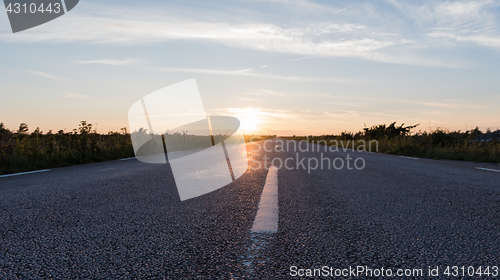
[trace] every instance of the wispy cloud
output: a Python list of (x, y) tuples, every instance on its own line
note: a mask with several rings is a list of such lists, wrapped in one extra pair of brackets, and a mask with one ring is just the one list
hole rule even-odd
[(243, 97), (234, 96), (235, 100), (236, 99), (247, 101), (261, 102), (262, 100), (255, 99)]
[(358, 116), (358, 111), (342, 110), (323, 111), (301, 110), (285, 110), (248, 107), (244, 108), (232, 107), (234, 108), (226, 108), (217, 110), (218, 113), (225, 114), (239, 118), (252, 118), (263, 123), (272, 123), (295, 120), (296, 121), (308, 121), (321, 120), (346, 119)]
[(495, 48), (500, 48), (500, 36), (490, 35), (492, 34), (474, 35), (459, 35), (449, 32), (444, 32), (436, 31), (427, 34), (429, 37), (441, 39), (447, 39), (452, 40), (458, 42), (469, 42), (488, 47)]
[(449, 102), (445, 103), (441, 102), (442, 103), (436, 102), (413, 102), (416, 104), (423, 105), (431, 107), (440, 108), (465, 108), (463, 107), (472, 108), (480, 108), (480, 106), (475, 106), (477, 105), (470, 104), (470, 102), (466, 103), (465, 102), (461, 103), (453, 102)]
[(65, 92), (64, 96), (68, 98), (75, 99), (87, 98), (88, 96), (72, 92)]
[[(419, 114), (427, 116), (437, 116), (450, 115), (450, 113), (446, 111), (439, 111), (435, 110), (433, 111), (420, 111)], [(436, 122), (436, 120), (432, 120), (435, 122)]]
[(262, 2), (269, 2), (280, 3), (287, 6), (289, 8), (316, 13), (320, 12), (325, 13), (333, 14), (341, 12), (351, 7), (350, 6), (343, 8), (338, 8), (326, 5), (323, 5), (313, 1), (303, 0), (256, 0)]
[[(135, 10), (127, 12), (127, 7), (118, 12), (112, 7), (103, 5), (99, 6), (101, 13), (75, 14), (65, 25), (43, 25), (39, 27), (39, 31), (53, 31), (40, 34), (34, 34), (20, 33), (15, 36), (5, 35), (0, 35), (3, 40), (30, 42), (50, 41), (55, 42), (89, 42), (101, 44), (130, 44), (134, 45), (149, 44), (177, 40), (197, 40), (208, 41), (238, 48), (278, 53), (295, 54), (309, 56), (352, 57), (398, 63), (398, 60), (389, 58), (390, 52), (384, 56), (375, 54), (389, 47), (411, 43), (413, 41), (395, 36), (371, 36), (376, 31), (364, 24), (329, 22), (314, 22), (293, 26), (265, 22), (245, 21), (234, 22), (234, 19), (226, 19), (222, 18), (216, 21), (202, 21), (196, 18), (187, 18), (158, 11), (139, 11)], [(113, 65), (126, 65), (138, 61), (101, 59), (85, 61), (79, 60), (78, 63), (95, 63)], [(306, 5), (317, 5), (306, 1), (298, 1)]]
[(314, 58), (316, 57), (314, 56), (305, 56), (307, 57), (302, 57), (294, 59), (288, 60), (288, 62), (293, 62), (307, 59)]
[(229, 70), (204, 69), (186, 68), (162, 68), (163, 70), (168, 71), (178, 72), (193, 73), (207, 74), (226, 75), (242, 76), (255, 77), (275, 79), (286, 80), (306, 80), (310, 78), (297, 77), (295, 76), (285, 76), (269, 75), (250, 72), (249, 69), (229, 71)]
[(261, 89), (257, 90), (253, 90), (243, 93), (246, 95), (253, 97), (257, 96), (260, 97), (264, 97), (268, 98), (271, 96), (285, 97), (286, 95), (282, 92), (266, 89)]
[(68, 81), (69, 80), (55, 75), (49, 74), (41, 71), (25, 70), (30, 73), (38, 76), (55, 80), (66, 81)]
[(126, 59), (118, 60), (108, 59), (88, 60), (76, 60), (75, 63), (82, 64), (100, 64), (117, 66), (121, 66), (134, 64), (142, 61), (143, 60), (135, 59), (128, 58)]
[(495, 10), (500, 4), (492, 0), (443, 2), (437, 1), (424, 2), (422, 5), (420, 2), (397, 2), (393, 0), (386, 0), (394, 5), (407, 16), (418, 23), (427, 37), (432, 39), (459, 43), (470, 42), (479, 45), (494, 48), (500, 48), (500, 35), (497, 17)]
[[(284, 9), (301, 9), (305, 11), (326, 11), (336, 13), (347, 10), (350, 16), (339, 14), (334, 17), (310, 18), (299, 24), (294, 24), (265, 20), (261, 17), (244, 18), (238, 19), (229, 13), (225, 16), (215, 17), (205, 16), (203, 10), (195, 10), (183, 13), (165, 12), (159, 9), (153, 10), (142, 9), (138, 11), (135, 7), (124, 7), (118, 11), (110, 5), (96, 4), (95, 9), (75, 14), (64, 25), (43, 25), (37, 28), (41, 33), (0, 34), (0, 39), (11, 41), (34, 42), (87, 42), (101, 44), (121, 44), (136, 45), (160, 43), (176, 40), (193, 41), (205, 41), (224, 45), (235, 48), (274, 53), (293, 54), (308, 57), (350, 57), (389, 63), (451, 67), (457, 67), (457, 62), (444, 62), (438, 57), (434, 57), (419, 53), (418, 50), (430, 49), (440, 47), (441, 42), (472, 42), (486, 47), (500, 48), (500, 42), (496, 15), (491, 10), (498, 3), (491, 1), (421, 2), (397, 2), (393, 0), (385, 0), (401, 11), (403, 18), (387, 18), (384, 10), (369, 3), (362, 3), (346, 7), (334, 7), (304, 0), (265, 0), (283, 4)], [(75, 61), (81, 64), (128, 65), (139, 62), (133, 59), (115, 60), (109, 59)], [(414, 20), (416, 28), (410, 32), (404, 32), (404, 24)]]
[(352, 6), (348, 6), (348, 7), (341, 9), (335, 12), (335, 13), (339, 13), (346, 10), (350, 8)]
[(285, 94), (281, 92), (275, 92), (277, 91), (263, 89), (262, 92), (266, 95), (273, 95), (283, 97), (285, 96)]
[(162, 70), (175, 72), (194, 73), (213, 75), (229, 75), (233, 76), (254, 77), (272, 79), (291, 81), (325, 81), (343, 83), (377, 83), (377, 81), (371, 80), (361, 79), (357, 79), (341, 77), (314, 77), (292, 76), (283, 76), (260, 73), (256, 73), (251, 69), (233, 70), (235, 71), (227, 70), (210, 69), (190, 68), (170, 68), (161, 68)]

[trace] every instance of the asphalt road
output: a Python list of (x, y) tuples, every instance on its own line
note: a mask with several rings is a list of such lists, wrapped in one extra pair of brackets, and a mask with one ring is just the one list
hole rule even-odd
[[(423, 277), (393, 277), (427, 279), (428, 267), (440, 266), (439, 279), (448, 278), (443, 274), (445, 266), (500, 266), (500, 173), (475, 167), (498, 170), (498, 166), (466, 162), (404, 158), (393, 155), (347, 151), (333, 152), (255, 151), (258, 144), (252, 143), (246, 147), (253, 157), (248, 171), (234, 182), (209, 194), (181, 202), (168, 164), (146, 164), (133, 159), (54, 169), (45, 172), (0, 178), (0, 279), (300, 279), (292, 275), (299, 270), (327, 267), (342, 269), (352, 266), (367, 266), (371, 268), (424, 269)], [(278, 232), (258, 235), (251, 232), (268, 172), (264, 165), (263, 156), (283, 162), (289, 157), (289, 168), (278, 169)], [(329, 169), (307, 170), (307, 159), (344, 159), (348, 155), (353, 158), (364, 158), (365, 169)], [(305, 168), (296, 165), (297, 157), (305, 159)], [(365, 279), (351, 275), (335, 279)]]

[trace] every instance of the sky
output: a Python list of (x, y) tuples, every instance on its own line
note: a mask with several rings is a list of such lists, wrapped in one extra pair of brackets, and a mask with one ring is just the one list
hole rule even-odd
[(251, 134), (303, 135), (337, 134), (343, 131), (359, 131), (364, 127), (397, 121), (409, 125), (420, 124), (417, 130), (427, 131), (439, 128), (464, 131), (478, 126), (482, 131), (500, 129), (500, 46), (500, 1), (326, 1), (292, 0), (178, 1), (98, 1), (82, 0), (71, 12), (46, 24), (18, 33), (12, 34), (6, 12), (0, 12), (0, 122), (15, 131), (21, 122), (28, 123), (31, 132), (38, 126), (42, 131), (72, 130), (83, 120), (93, 124), (101, 134), (128, 126), (128, 110), (137, 100), (161, 88), (190, 79), (196, 79), (206, 112), (211, 115), (226, 115), (240, 118), (242, 129)]

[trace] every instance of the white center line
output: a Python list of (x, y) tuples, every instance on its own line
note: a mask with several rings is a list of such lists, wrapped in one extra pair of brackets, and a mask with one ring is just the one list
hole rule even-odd
[(50, 171), (50, 169), (45, 169), (47, 170), (42, 170), (26, 172), (18, 173), (15, 174), (1, 175), (0, 178), (7, 177), (9, 177), (21, 175), (37, 173)]
[(278, 228), (278, 168), (271, 166), (267, 175), (265, 184), (259, 204), (259, 208), (248, 238), (248, 248), (245, 256), (243, 256), (243, 262), (247, 269), (247, 271), (250, 275), (254, 275), (254, 266), (257, 264), (261, 265), (270, 260), (262, 258), (269, 245), (270, 241), (274, 238)]
[(276, 233), (278, 229), (278, 168), (271, 166), (268, 173), (263, 191), (261, 197), (257, 214), (252, 227), (251, 231), (257, 233)]
[(404, 156), (399, 156), (402, 158), (413, 159), (418, 160), (419, 158)]
[(476, 169), (488, 171), (496, 172), (500, 172), (500, 170), (492, 169), (477, 167), (475, 167)]

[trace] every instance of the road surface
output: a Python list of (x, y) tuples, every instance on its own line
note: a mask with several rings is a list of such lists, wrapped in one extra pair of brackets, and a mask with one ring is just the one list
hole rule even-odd
[[(500, 267), (500, 175), (498, 166), (477, 163), (410, 158), (374, 153), (347, 151), (334, 152), (314, 149), (307, 151), (276, 151), (275, 141), (257, 153), (258, 143), (248, 144), (247, 148), (252, 156), (249, 170), (234, 182), (209, 194), (181, 202), (168, 164), (148, 164), (132, 159), (53, 169), (49, 171), (0, 178), (0, 279), (300, 279), (298, 274), (325, 267), (340, 269), (365, 265), (374, 269), (423, 269), (425, 276), (408, 278), (427, 279), (428, 268), (440, 267), (440, 279), (446, 278), (443, 273), (446, 266)], [(345, 159), (349, 155), (353, 160), (362, 157), (366, 165), (361, 171), (355, 168), (307, 170), (307, 160)], [(264, 156), (275, 160), (275, 165), (288, 159), (289, 168), (281, 167), (274, 176), (264, 166)], [(259, 232), (261, 216), (270, 220), (270, 230)], [(297, 157), (305, 159), (305, 168), (296, 165)], [(343, 275), (336, 279), (361, 279), (366, 278)], [(273, 231), (272, 219), (277, 219), (277, 229)], [(267, 211), (277, 211), (276, 215), (268, 215)], [(272, 200), (275, 189), (278, 200)]]

